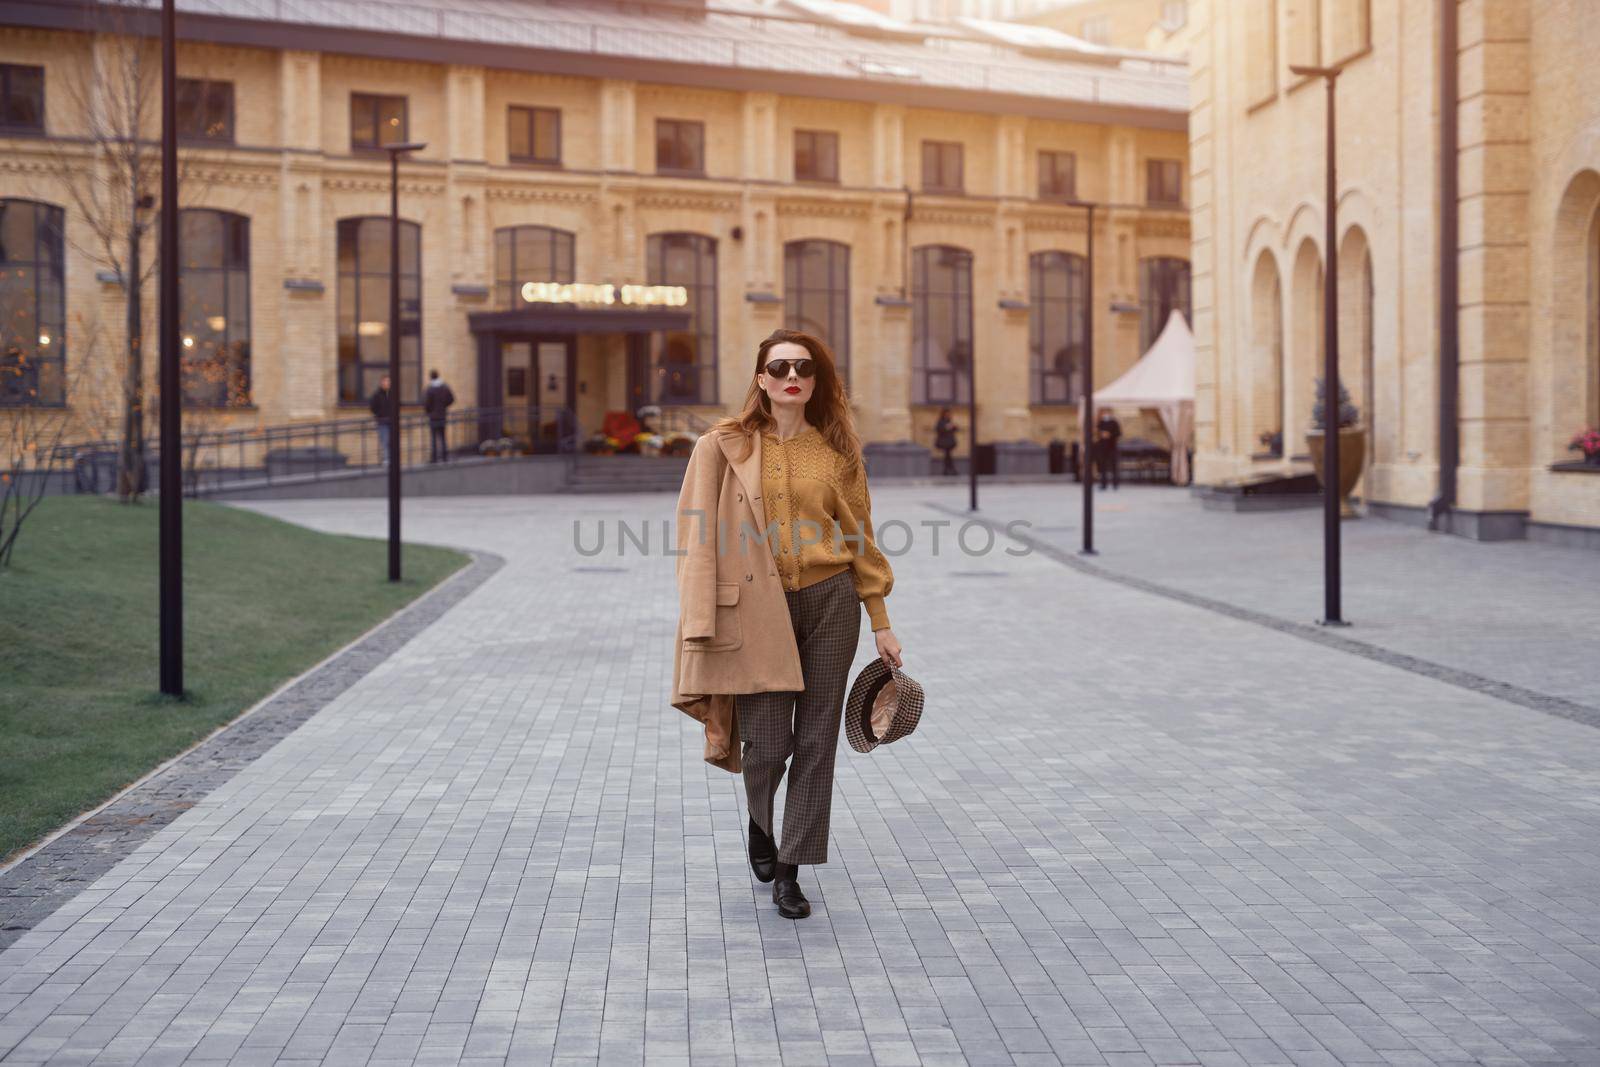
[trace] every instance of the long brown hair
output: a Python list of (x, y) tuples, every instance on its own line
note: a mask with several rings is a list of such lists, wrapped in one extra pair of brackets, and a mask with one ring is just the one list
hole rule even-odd
[[(862, 465), (861, 443), (833, 355), (825, 343), (814, 335), (789, 329), (777, 329), (759, 344), (754, 370), (757, 374), (765, 366), (770, 349), (779, 344), (792, 343), (804, 347), (816, 363), (815, 388), (805, 407), (805, 420), (817, 429), (834, 450), (847, 459), (849, 472)], [(740, 415), (722, 417), (713, 424), (710, 431), (738, 431), (745, 435), (745, 456), (749, 455), (756, 434), (777, 429), (769, 398), (753, 372)]]

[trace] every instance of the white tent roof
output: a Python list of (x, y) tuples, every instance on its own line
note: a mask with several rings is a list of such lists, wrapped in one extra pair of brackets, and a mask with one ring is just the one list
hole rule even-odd
[(1155, 407), (1185, 401), (1193, 401), (1195, 397), (1195, 353), (1194, 340), (1181, 311), (1174, 310), (1161, 334), (1139, 361), (1115, 381), (1094, 393), (1095, 404)]

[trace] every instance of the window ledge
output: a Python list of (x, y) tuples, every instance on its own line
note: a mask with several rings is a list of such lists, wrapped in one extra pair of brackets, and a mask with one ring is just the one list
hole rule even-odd
[(1254, 453), (1249, 456), (1250, 460), (1254, 462), (1263, 462), (1280, 461), (1284, 458), (1281, 452), (1263, 452), (1261, 453)]
[(1600, 475), (1600, 465), (1575, 461), (1551, 464), (1548, 469), (1552, 472), (1559, 473), (1574, 473)]

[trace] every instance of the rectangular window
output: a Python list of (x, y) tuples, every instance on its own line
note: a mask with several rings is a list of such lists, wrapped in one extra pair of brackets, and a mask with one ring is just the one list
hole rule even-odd
[(512, 106), (509, 110), (508, 155), (511, 162), (547, 164), (559, 164), (561, 156), (561, 113), (558, 109)]
[(179, 78), (177, 86), (176, 110), (178, 137), (184, 140), (232, 143), (234, 139), (234, 87), (232, 82), (184, 78)]
[(1149, 159), (1147, 163), (1147, 203), (1154, 205), (1176, 205), (1182, 203), (1181, 173), (1181, 161), (1175, 160)]
[(704, 146), (704, 123), (699, 121), (667, 119), (657, 119), (656, 124), (656, 168), (658, 172), (703, 175), (705, 171)]
[(0, 63), (0, 130), (44, 132), (44, 67)]
[(1042, 199), (1075, 199), (1075, 153), (1063, 151), (1040, 151), (1039, 155), (1039, 173), (1038, 196)]
[(922, 141), (922, 163), (923, 191), (931, 192), (961, 193), (963, 189), (963, 145), (956, 142), (926, 141)]
[(351, 149), (377, 149), (389, 144), (408, 141), (408, 102), (406, 97), (353, 93), (351, 97)]
[(1082, 38), (1092, 44), (1105, 45), (1110, 42), (1110, 24), (1107, 16), (1093, 16), (1085, 19), (1081, 25), (1081, 34)]
[(794, 180), (837, 183), (839, 179), (838, 168), (838, 136), (835, 132), (807, 130), (795, 130)]

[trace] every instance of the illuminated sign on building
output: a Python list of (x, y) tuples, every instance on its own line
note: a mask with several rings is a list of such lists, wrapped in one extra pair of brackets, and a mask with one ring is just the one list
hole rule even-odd
[(645, 306), (686, 306), (688, 302), (688, 290), (681, 286), (623, 285), (580, 283), (529, 282), (520, 287), (522, 299), (529, 303), (556, 303)]

